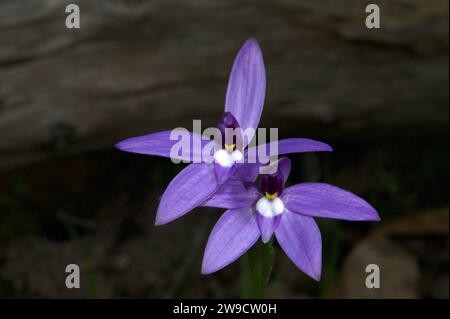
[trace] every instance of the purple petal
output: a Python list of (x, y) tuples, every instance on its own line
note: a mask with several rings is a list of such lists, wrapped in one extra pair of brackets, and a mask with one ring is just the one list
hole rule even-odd
[(337, 219), (361, 221), (367, 221), (371, 220), (376, 221), (380, 220), (379, 216), (375, 209), (363, 199), (352, 193), (331, 185), (322, 183), (303, 183), (286, 188), (283, 194), (283, 200), (285, 204), (291, 211), (305, 215), (319, 217), (333, 218)]
[(212, 195), (218, 188), (214, 171), (213, 166), (209, 164), (191, 164), (185, 168), (172, 180), (162, 196), (158, 209), (155, 224), (158, 225), (165, 224), (187, 213), (194, 208), (198, 206)]
[(264, 63), (261, 51), (257, 42), (255, 39), (248, 39), (239, 52), (234, 62), (230, 76), (228, 86), (226, 97), (225, 110), (231, 112), (237, 120), (242, 129), (252, 128), (256, 129), (260, 120), (264, 102), (266, 84)]
[(257, 200), (260, 195), (257, 190), (252, 184), (244, 183), (240, 181), (236, 180), (229, 180), (219, 188), (202, 206), (222, 208), (231, 209), (231, 208), (250, 207)]
[(254, 182), (259, 175), (276, 173), (276, 171), (279, 171), (283, 177), (283, 184), (286, 183), (290, 173), (291, 167), (291, 161), (286, 157), (281, 157), (278, 161), (274, 161), (271, 165), (275, 165), (277, 166), (270, 169), (265, 169), (269, 166), (262, 165), (262, 163), (255, 163), (257, 164), (249, 163), (243, 163), (238, 165), (238, 168), (233, 176), (235, 178), (244, 181)]
[[(123, 151), (142, 154), (166, 157), (171, 157), (174, 159), (186, 162), (191, 162), (202, 163), (202, 150), (211, 140), (202, 140), (202, 136), (185, 130), (173, 130), (171, 131), (163, 131), (155, 133), (128, 138), (116, 144), (115, 147)], [(187, 143), (183, 147), (185, 152), (171, 152), (172, 148), (175, 144), (182, 145), (183, 141)], [(171, 140), (171, 132), (176, 140)]]
[(275, 231), (276, 238), (281, 247), (289, 258), (293, 261), (296, 266), (313, 279), (319, 281), (321, 276), (321, 258), (322, 246), (320, 230), (312, 217), (305, 216), (293, 213), (287, 210), (282, 215), (279, 226)]
[(289, 176), (291, 168), (291, 161), (286, 157), (282, 157), (282, 158), (278, 160), (278, 170), (282, 173), (284, 182), (285, 184)]
[(259, 164), (245, 163), (237, 163), (236, 166), (236, 170), (234, 174), (233, 175), (233, 179), (242, 180), (240, 181), (254, 182), (257, 177), (259, 174), (259, 170), (260, 166)]
[(223, 214), (214, 227), (209, 237), (205, 251), (202, 264), (202, 274), (207, 274), (212, 273), (226, 266), (234, 261), (247, 251), (258, 239), (260, 234), (254, 212), (249, 208), (244, 208), (228, 210)]
[(257, 158), (259, 162), (266, 163), (269, 157), (276, 155), (280, 155), (294, 153), (313, 152), (332, 151), (332, 148), (328, 144), (310, 139), (304, 138), (289, 138), (264, 144), (257, 146), (249, 147), (247, 150), (247, 156), (253, 159)]
[(278, 226), (280, 222), (281, 218), (281, 214), (274, 217), (266, 217), (260, 214), (257, 214), (257, 220), (258, 224), (261, 234), (261, 236), (263, 243), (267, 243)]
[(214, 167), (216, 178), (216, 180), (218, 184), (222, 184), (226, 182), (236, 171), (237, 167), (237, 164), (234, 164), (230, 167), (225, 167), (217, 163), (214, 163)]

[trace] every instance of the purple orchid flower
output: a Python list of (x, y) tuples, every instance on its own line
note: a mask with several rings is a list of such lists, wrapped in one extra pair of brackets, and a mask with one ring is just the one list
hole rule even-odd
[[(172, 147), (179, 141), (170, 139), (171, 131), (164, 131), (151, 134), (129, 138), (118, 143), (116, 147), (123, 151), (167, 157), (192, 163), (182, 170), (170, 183), (161, 198), (157, 213), (155, 225), (159, 225), (167, 223), (185, 214), (200, 205), (216, 192), (219, 187), (229, 179), (237, 179), (252, 181), (257, 175), (256, 166), (245, 163), (248, 144), (251, 138), (242, 138), (240, 150), (235, 140), (227, 144), (225, 138), (214, 153), (214, 163), (206, 163), (201, 151), (211, 141), (196, 133), (189, 133), (191, 145), (201, 145), (200, 150), (193, 148), (189, 154), (171, 154)], [(250, 39), (243, 45), (234, 62), (229, 80), (225, 104), (225, 112), (221, 117), (218, 124), (219, 131), (223, 133), (227, 128), (235, 129), (239, 128), (245, 130), (250, 128), (256, 130), (261, 116), (264, 102), (266, 82), (262, 53), (256, 40)], [(332, 151), (331, 147), (327, 144), (309, 139), (297, 138), (292, 138), (278, 141), (278, 151), (276, 155), (301, 152), (326, 151)], [(270, 147), (270, 143), (256, 147), (257, 149)]]
[(379, 221), (380, 219), (375, 209), (363, 199), (349, 192), (328, 184), (320, 183), (305, 183), (294, 185), (284, 189), (284, 184), (288, 177), (291, 165), (290, 160), (286, 157), (279, 159), (278, 168), (275, 174), (261, 176), (259, 185), (238, 181), (229, 181), (225, 184), (206, 202), (205, 206), (224, 208), (228, 209), (220, 218), (210, 234), (203, 258), (202, 273), (207, 274), (217, 271), (236, 260), (255, 244), (260, 237), (266, 244), (274, 234), (280, 246), (297, 267), (309, 276), (318, 281), (321, 275), (321, 253), (322, 247), (320, 230), (312, 217), (321, 217), (357, 221)]

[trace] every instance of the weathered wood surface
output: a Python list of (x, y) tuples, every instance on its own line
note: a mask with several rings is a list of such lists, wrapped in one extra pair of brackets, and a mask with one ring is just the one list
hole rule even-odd
[[(448, 0), (389, 0), (377, 1), (381, 8), (381, 30), (369, 30), (364, 27), (366, 1), (342, 0), (313, 1), (309, 0), (225, 1), (202, 0), (188, 1), (145, 0), (74, 1), (42, 0), (1, 0), (0, 5), (0, 170), (56, 155), (108, 147), (119, 139), (130, 135), (183, 126), (190, 127), (192, 118), (204, 118), (205, 124), (212, 124), (222, 112), (228, 73), (237, 50), (248, 37), (255, 36), (262, 46), (267, 70), (268, 87), (262, 125), (279, 127), (290, 132), (353, 138), (364, 136), (390, 138), (397, 135), (418, 136), (444, 131), (448, 128)], [(81, 10), (81, 30), (65, 29), (65, 6), (69, 3), (78, 3)]]

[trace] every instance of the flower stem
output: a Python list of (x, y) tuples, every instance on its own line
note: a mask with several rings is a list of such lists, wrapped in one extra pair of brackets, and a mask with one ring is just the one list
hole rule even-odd
[(268, 283), (272, 269), (273, 257), (273, 249), (272, 240), (265, 244), (259, 242), (253, 246), (243, 258), (241, 271), (242, 297), (247, 298), (261, 298)]

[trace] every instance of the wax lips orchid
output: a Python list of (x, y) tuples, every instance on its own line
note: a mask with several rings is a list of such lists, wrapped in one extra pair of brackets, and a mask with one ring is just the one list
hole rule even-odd
[(212, 273), (228, 265), (237, 259), (255, 244), (260, 237), (265, 244), (269, 241), (273, 234), (281, 247), (298, 268), (315, 280), (320, 280), (321, 272), (321, 260), (322, 244), (320, 231), (313, 217), (330, 218), (354, 221), (377, 221), (381, 219), (375, 209), (363, 199), (347, 191), (325, 183), (303, 183), (284, 188), (285, 183), (289, 175), (291, 164), (290, 160), (285, 157), (280, 159), (276, 173), (268, 175), (262, 175), (258, 184), (234, 180), (222, 185), (219, 189), (204, 205), (211, 207), (227, 208), (227, 210), (220, 218), (210, 234), (203, 258), (202, 269), (203, 274)]
[[(116, 144), (117, 148), (123, 151), (142, 154), (169, 157), (191, 163), (178, 174), (170, 183), (161, 198), (156, 217), (156, 225), (165, 224), (187, 213), (204, 202), (216, 192), (220, 186), (230, 180), (237, 179), (251, 182), (257, 176), (256, 165), (249, 165), (245, 161), (251, 136), (242, 139), (240, 149), (232, 140), (229, 144), (223, 139), (221, 144), (215, 148), (213, 163), (206, 163), (201, 151), (211, 142), (210, 138), (194, 133), (188, 132), (192, 145), (200, 145), (199, 149), (192, 147), (190, 152), (180, 154), (171, 152), (172, 148), (178, 141), (170, 138), (173, 131), (169, 130), (126, 139)], [(264, 102), (266, 86), (265, 68), (261, 51), (255, 39), (248, 39), (240, 50), (234, 62), (229, 79), (225, 102), (225, 110), (219, 121), (217, 128), (221, 132), (228, 128), (252, 129), (256, 130), (260, 120)], [(291, 138), (273, 142), (277, 143), (278, 153), (273, 155), (279, 155), (291, 153), (321, 151), (332, 151), (331, 147), (327, 144), (309, 139), (299, 138)], [(270, 147), (270, 143), (254, 147), (259, 149)]]

